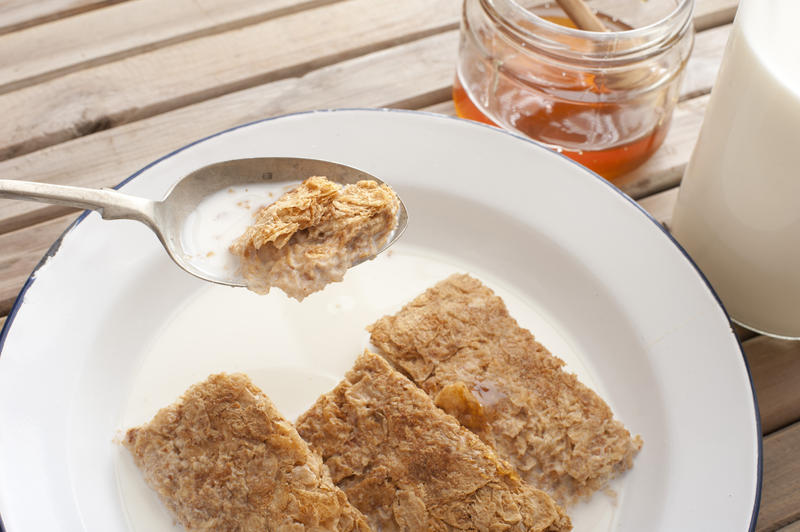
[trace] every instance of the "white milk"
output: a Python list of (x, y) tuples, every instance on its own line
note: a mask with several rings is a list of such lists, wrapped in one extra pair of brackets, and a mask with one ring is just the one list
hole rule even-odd
[(193, 265), (213, 277), (233, 278), (238, 267), (238, 258), (229, 252), (229, 247), (253, 222), (253, 216), (258, 209), (275, 201), (281, 196), (297, 186), (300, 182), (281, 182), (279, 183), (259, 183), (236, 186), (221, 190), (205, 198), (187, 218), (182, 233), (182, 246), (186, 250)]
[(795, 24), (800, 18), (800, 0), (746, 0), (741, 3), (699, 138), (682, 184), (673, 220), (673, 232), (707, 276), (734, 320), (755, 330), (785, 337), (800, 337), (800, 35)]

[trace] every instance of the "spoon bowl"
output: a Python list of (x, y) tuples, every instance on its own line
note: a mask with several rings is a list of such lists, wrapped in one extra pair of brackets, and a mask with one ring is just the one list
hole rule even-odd
[[(189, 217), (203, 200), (218, 191), (236, 186), (259, 184), (297, 183), (311, 176), (322, 176), (341, 185), (353, 184), (362, 180), (371, 180), (384, 185), (382, 180), (360, 170), (341, 164), (323, 160), (281, 157), (265, 157), (223, 161), (199, 168), (177, 181), (162, 200), (156, 201), (129, 195), (110, 189), (92, 189), (13, 180), (0, 180), (0, 197), (65, 205), (98, 211), (104, 219), (130, 219), (142, 222), (155, 233), (174, 262), (187, 272), (204, 280), (224, 285), (241, 287), (245, 286), (244, 280), (235, 272), (224, 271), (212, 272), (199, 268), (193, 260), (194, 254), (185, 248), (183, 236)], [(364, 260), (372, 259), (390, 246), (400, 237), (407, 225), (408, 215), (404, 204), (399, 198), (397, 226), (391, 236), (375, 255)]]

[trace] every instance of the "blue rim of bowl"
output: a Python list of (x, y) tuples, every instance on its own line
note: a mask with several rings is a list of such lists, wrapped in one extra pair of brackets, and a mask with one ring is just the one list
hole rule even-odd
[[(748, 532), (755, 532), (761, 497), (763, 474), (763, 437), (759, 430), (761, 426), (760, 413), (750, 367), (739, 340), (734, 331), (732, 321), (721, 300), (706, 277), (688, 253), (677, 241), (666, 228), (629, 196), (603, 177), (564, 155), (554, 151), (540, 143), (518, 134), (483, 123), (425, 111), (385, 108), (354, 108), (321, 109), (291, 113), (257, 120), (236, 126), (210, 135), (185, 145), (155, 160), (134, 173), (112, 188), (119, 189), (153, 166), (191, 147), (221, 135), (257, 124), (285, 118), (311, 114), (345, 112), (386, 112), (423, 115), (441, 119), (452, 120), (470, 124), (476, 127), (483, 127), (518, 139), (558, 156), (580, 168), (588, 174), (597, 179), (623, 198), (660, 229), (660, 230), (678, 249), (700, 277), (726, 317), (741, 354), (750, 384), (750, 388), (753, 400), (757, 433), (757, 473), (755, 498)], [(0, 357), (12, 322), (23, 302), (25, 294), (35, 280), (36, 274), (45, 262), (56, 254), (65, 236), (86, 218), (91, 211), (86, 210), (82, 213), (55, 241), (32, 271), (19, 293), (0, 332)], [(2, 519), (0, 514), (0, 532), (6, 532)]]

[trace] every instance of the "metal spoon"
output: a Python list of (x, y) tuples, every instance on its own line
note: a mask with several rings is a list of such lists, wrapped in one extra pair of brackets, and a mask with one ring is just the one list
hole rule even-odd
[[(104, 219), (131, 219), (144, 223), (156, 234), (169, 255), (178, 266), (193, 275), (205, 280), (229, 286), (245, 286), (242, 279), (224, 271), (215, 275), (200, 269), (191, 262), (192, 256), (184, 249), (182, 235), (187, 217), (194, 211), (202, 200), (215, 192), (234, 186), (259, 183), (297, 182), (314, 175), (323, 176), (342, 185), (351, 184), (361, 180), (371, 180), (384, 184), (380, 179), (351, 167), (327, 161), (299, 158), (266, 157), (224, 161), (206, 166), (192, 172), (178, 181), (160, 202), (129, 195), (110, 189), (95, 189), (13, 180), (0, 180), (0, 197), (64, 205), (98, 211)], [(397, 240), (406, 227), (408, 217), (404, 203), (400, 201), (397, 227), (388, 241), (376, 254), (383, 252)]]

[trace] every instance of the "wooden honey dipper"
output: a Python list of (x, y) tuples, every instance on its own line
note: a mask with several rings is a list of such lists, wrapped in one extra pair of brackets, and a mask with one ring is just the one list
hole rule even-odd
[(608, 29), (583, 0), (556, 0), (561, 8), (575, 25), (581, 30), (601, 32), (608, 32)]

